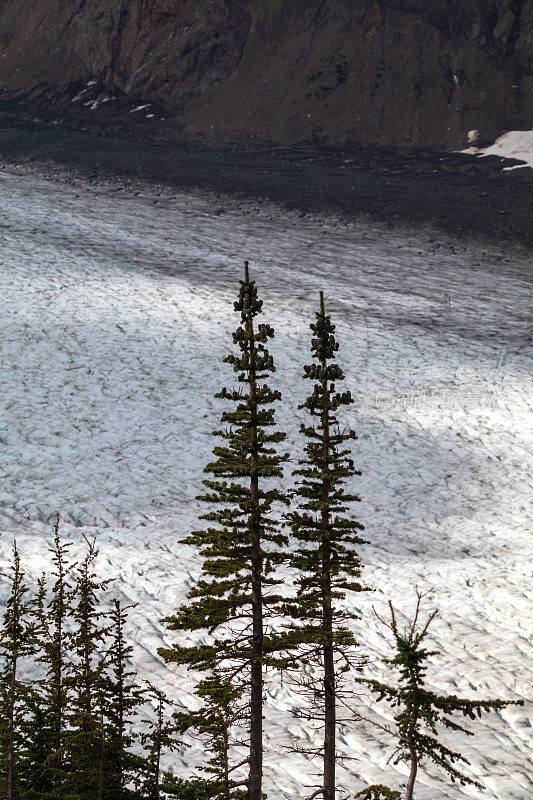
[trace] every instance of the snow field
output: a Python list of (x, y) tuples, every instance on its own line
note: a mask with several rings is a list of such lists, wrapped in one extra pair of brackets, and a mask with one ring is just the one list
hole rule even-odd
[[(480, 148), (473, 145), (462, 151), (468, 153), (476, 154), (480, 156), (494, 155), (504, 158), (511, 158), (519, 160), (524, 163), (513, 166), (503, 168), (506, 170), (511, 170), (520, 169), (526, 167), (533, 167), (533, 131), (524, 130), (520, 131), (510, 131), (502, 135), (491, 145), (484, 148)], [(471, 133), (477, 139), (478, 132), (473, 130)]]
[[(264, 301), (264, 316), (277, 330), (272, 347), (284, 400), (277, 417), (289, 435), (288, 448), (298, 454), (295, 436), (303, 413), (296, 408), (308, 387), (300, 379), (301, 365), (309, 361), (309, 326), (322, 288), (342, 343), (339, 358), (356, 401), (345, 421), (358, 432), (353, 458), (363, 474), (354, 487), (362, 499), (355, 514), (366, 525), (365, 581), (377, 591), (351, 600), (363, 616), (353, 624), (365, 653), (390, 655), (389, 642), (371, 611), (384, 612), (390, 596), (401, 613), (411, 614), (415, 585), (433, 590), (426, 609), (440, 607), (430, 642), (442, 650), (429, 677), (434, 688), (474, 697), (530, 698), (532, 678), (531, 621), (531, 358), (528, 322), (531, 301), (527, 252), (515, 246), (455, 239), (429, 228), (402, 231), (363, 220), (347, 225), (334, 218), (303, 216), (263, 203), (244, 203), (197, 193), (175, 194), (158, 187), (93, 186), (61, 175), (52, 177), (9, 166), (0, 171), (0, 267), (2, 271), (2, 404), (0, 430), (1, 507), (0, 567), (5, 564), (15, 535), (29, 575), (42, 571), (52, 522), (59, 512), (63, 530), (81, 554), (84, 535), (97, 535), (101, 576), (116, 577), (115, 592), (138, 603), (129, 623), (141, 677), (160, 683), (180, 704), (194, 703), (192, 676), (160, 662), (155, 649), (174, 640), (159, 621), (180, 603), (200, 570), (197, 556), (179, 541), (196, 523), (202, 469), (209, 457), (222, 404), (212, 398), (215, 391), (233, 382), (233, 372), (220, 361), (231, 346), (231, 331), (238, 321), (232, 306), (244, 258), (249, 258)], [(533, 795), (530, 704), (489, 715), (475, 725), (476, 737), (459, 743), (487, 792), (442, 783), (430, 769), (421, 775), (417, 800), (488, 797), (500, 800), (526, 800)], [(312, 735), (305, 723), (292, 715), (292, 691), (272, 676), (267, 687), (265, 774), (269, 799), (304, 797), (303, 784), (315, 783), (314, 765), (287, 749)], [(357, 758), (339, 766), (339, 785), (351, 796), (368, 782), (398, 782), (406, 769), (385, 764), (392, 750), (367, 721), (340, 731), (339, 750)], [(202, 760), (201, 745), (196, 742), (172, 761), (179, 772)], [(357, 702), (363, 716), (383, 721), (384, 709), (362, 696)], [(386, 668), (371, 659), (372, 675), (386, 675)]]

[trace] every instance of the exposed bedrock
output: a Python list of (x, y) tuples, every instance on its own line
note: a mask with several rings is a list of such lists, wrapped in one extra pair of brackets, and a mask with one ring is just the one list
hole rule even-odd
[(488, 142), (505, 130), (531, 128), (533, 101), (533, 3), (529, 0), (1, 0), (0, 5), (0, 96), (38, 98), (69, 102), (89, 80), (96, 80), (98, 89), (137, 101), (151, 102), (180, 121), (188, 134), (232, 140), (251, 137), (285, 143), (309, 140), (327, 143), (449, 149), (467, 145), (469, 131), (479, 131), (478, 143)]

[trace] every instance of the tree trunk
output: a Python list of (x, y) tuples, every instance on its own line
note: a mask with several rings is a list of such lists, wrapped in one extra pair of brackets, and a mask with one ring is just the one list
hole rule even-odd
[(413, 800), (414, 787), (417, 773), (418, 763), (417, 755), (416, 750), (412, 747), (410, 747), (411, 759), (411, 769), (407, 785), (406, 792), (405, 800)]
[(104, 723), (103, 702), (103, 698), (100, 698), (100, 714), (99, 737), (99, 760), (98, 777), (97, 800), (103, 800), (104, 769)]
[(10, 680), (8, 711), (7, 742), (7, 769), (6, 792), (6, 800), (13, 800), (14, 796), (14, 727), (15, 705), (16, 683), (17, 658), (15, 654), (12, 659), (12, 666)]
[(411, 767), (409, 778), (407, 783), (405, 800), (412, 800), (414, 792), (414, 788), (418, 766), (418, 759), (416, 747), (413, 740), (418, 718), (418, 709), (415, 709), (412, 716), (406, 738), (406, 743), (409, 748), (410, 753)]
[(230, 776), (229, 765), (229, 743), (228, 728), (227, 726), (224, 732), (224, 790), (225, 800), (231, 800), (230, 781), (229, 774)]
[(324, 756), (323, 796), (324, 800), (334, 800), (335, 794), (336, 748), (336, 697), (334, 657), (332, 639), (332, 616), (331, 599), (325, 598), (323, 608), (323, 620), (324, 632), (327, 637), (323, 647), (324, 675)]
[(54, 548), (57, 579), (53, 590), (55, 594), (54, 603), (52, 607), (52, 618), (54, 626), (50, 650), (52, 685), (50, 701), (53, 718), (51, 736), (52, 753), (49, 762), (50, 766), (49, 773), (51, 782), (53, 786), (60, 784), (59, 771), (62, 765), (63, 719), (65, 700), (63, 696), (64, 648), (64, 635), (63, 624), (66, 614), (66, 590), (62, 548), (59, 539), (59, 517), (54, 527)]
[(63, 689), (63, 651), (64, 647), (63, 638), (63, 615), (64, 591), (62, 573), (60, 577), (61, 584), (58, 590), (60, 594), (59, 600), (60, 608), (56, 623), (55, 646), (53, 653), (54, 663), (52, 668), (54, 677), (54, 683), (52, 699), (53, 707), (53, 727), (52, 738), (54, 751), (50, 762), (52, 767), (51, 773), (53, 785), (60, 780), (56, 775), (56, 770), (61, 767), (62, 757), (63, 704), (64, 706)]
[[(82, 621), (81, 625), (83, 646), (83, 692), (84, 690), (83, 704), (85, 715), (85, 730), (90, 729), (90, 720), (92, 709), (91, 678), (91, 662), (89, 624), (89, 611), (87, 598), (83, 600)], [(88, 591), (87, 586), (84, 591)]]
[[(250, 498), (252, 502), (251, 537), (252, 631), (251, 693), (250, 702), (250, 730), (249, 779), (248, 796), (249, 800), (262, 800), (263, 746), (263, 624), (262, 573), (261, 537), (258, 519), (259, 493), (257, 423), (257, 408), (254, 345), (251, 339), (250, 349), (252, 356), (250, 377), (251, 436), (252, 440), (251, 457)], [(251, 316), (247, 317), (246, 327), (249, 337), (253, 337), (253, 325)]]
[(154, 768), (155, 768), (154, 783), (153, 800), (159, 800), (160, 786), (160, 769), (161, 749), (162, 739), (163, 717), (163, 702), (160, 697), (158, 708), (158, 728), (157, 741), (156, 758)]
[(261, 789), (263, 770), (263, 667), (261, 662), (263, 653), (263, 617), (261, 605), (261, 583), (256, 572), (256, 580), (252, 581), (253, 627), (250, 708), (250, 761), (249, 800), (261, 800)]
[(263, 721), (263, 672), (262, 668), (263, 640), (262, 588), (259, 550), (260, 544), (257, 532), (252, 532), (253, 540), (252, 546), (254, 551), (252, 557), (253, 564), (252, 587), (253, 638), (252, 647), (250, 715), (250, 761), (249, 784), (249, 800), (261, 800), (262, 792)]
[[(323, 763), (323, 800), (335, 800), (336, 776), (336, 688), (334, 656), (332, 636), (333, 632), (333, 616), (331, 596), (331, 555), (329, 535), (330, 516), (328, 508), (324, 508), (321, 515), (322, 541), (323, 556), (322, 561), (322, 621), (325, 638), (323, 649), (324, 687), (324, 740)], [(324, 473), (328, 471), (328, 458), (330, 445), (329, 438), (329, 410), (323, 409), (322, 414)], [(323, 499), (328, 501), (331, 490), (329, 476), (323, 480)], [(327, 380), (322, 381), (324, 397), (328, 396)], [(322, 368), (326, 370), (326, 361), (322, 360)]]
[(123, 764), (124, 752), (124, 673), (123, 636), (120, 606), (118, 612), (118, 629), (117, 633), (118, 639), (117, 669), (118, 675), (118, 736), (118, 784), (120, 791), (121, 798), (124, 790), (124, 768)]

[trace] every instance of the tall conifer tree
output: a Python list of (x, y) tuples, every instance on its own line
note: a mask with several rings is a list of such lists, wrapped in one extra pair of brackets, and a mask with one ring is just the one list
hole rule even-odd
[[(25, 747), (19, 747), (19, 775), (20, 795), (26, 800), (51, 799), (53, 785), (49, 767), (53, 743), (50, 711), (46, 700), (47, 684), (46, 676), (42, 676), (25, 687), (24, 706), (21, 722), (21, 737), (25, 742)], [(45, 609), (47, 592), (46, 579), (44, 573), (37, 583), (37, 592), (33, 600), (33, 612), (35, 620), (35, 647), (30, 654), (31, 659), (40, 662), (43, 657), (43, 649), (48, 640), (48, 629)]]
[(73, 636), (73, 648), (75, 659), (69, 679), (71, 694), (67, 748), (69, 763), (69, 790), (66, 795), (73, 800), (98, 800), (100, 789), (102, 720), (101, 711), (107, 634), (108, 628), (103, 621), (107, 616), (100, 607), (100, 594), (108, 585), (110, 581), (98, 581), (93, 565), (98, 553), (94, 541), (87, 541), (88, 551), (77, 570), (73, 614), (75, 628)]
[(17, 773), (18, 757), (25, 746), (20, 738), (20, 726), (25, 711), (24, 704), (29, 687), (20, 681), (19, 672), (22, 660), (35, 654), (36, 646), (34, 611), (34, 602), (29, 595), (29, 590), (25, 583), (16, 541), (13, 545), (13, 561), (8, 573), (10, 588), (0, 634), (0, 765), (2, 772), (0, 779), (0, 788), (6, 800), (15, 800), (19, 781)]
[(106, 675), (104, 679), (102, 696), (105, 701), (101, 723), (104, 736), (105, 797), (111, 800), (127, 800), (133, 796), (129, 786), (135, 779), (141, 768), (141, 759), (131, 751), (134, 738), (131, 732), (140, 707), (144, 700), (143, 694), (135, 682), (137, 673), (130, 666), (133, 649), (126, 640), (124, 629), (127, 619), (127, 613), (133, 606), (125, 606), (118, 600), (114, 598), (110, 615), (110, 630), (111, 642), (108, 650)]
[(71, 543), (62, 541), (59, 532), (59, 517), (54, 526), (52, 543), (49, 548), (52, 564), (51, 576), (53, 580), (49, 596), (42, 590), (37, 604), (38, 608), (40, 654), (37, 660), (44, 666), (44, 677), (39, 688), (40, 699), (39, 704), (42, 717), (42, 727), (46, 731), (48, 752), (46, 762), (42, 765), (43, 785), (48, 785), (52, 796), (60, 795), (64, 779), (63, 768), (66, 723), (69, 700), (68, 680), (71, 664), (69, 653), (73, 639), (67, 627), (67, 622), (72, 613), (73, 585), (73, 571), (76, 565), (69, 561), (68, 554)]
[(41, 694), (42, 684), (39, 680), (25, 691), (24, 708), (19, 725), (20, 733), (19, 744), (17, 748), (17, 766), (19, 793), (17, 797), (26, 800), (54, 800), (60, 796), (59, 792), (52, 786), (48, 766), (50, 753), (49, 746), (50, 742), (47, 711), (43, 704)]
[(298, 572), (296, 599), (287, 605), (288, 612), (299, 621), (301, 642), (308, 645), (306, 658), (319, 666), (319, 679), (313, 678), (307, 694), (322, 705), (317, 714), (324, 724), (323, 759), (323, 784), (312, 796), (322, 795), (325, 800), (335, 800), (337, 708), (339, 689), (339, 658), (346, 667), (351, 649), (355, 643), (354, 637), (345, 625), (346, 616), (339, 606), (347, 591), (364, 591), (360, 582), (361, 564), (357, 548), (363, 541), (358, 534), (365, 528), (350, 515), (350, 506), (360, 498), (345, 489), (345, 484), (361, 472), (355, 470), (346, 442), (356, 438), (354, 432), (340, 427), (337, 415), (338, 409), (354, 402), (349, 391), (338, 392), (336, 385), (344, 379), (343, 371), (334, 359), (339, 346), (335, 337), (335, 326), (325, 311), (324, 298), (321, 292), (319, 309), (312, 327), (311, 349), (315, 362), (304, 367), (304, 378), (314, 382), (313, 390), (302, 406), (313, 418), (312, 424), (303, 424), (301, 430), (307, 440), (304, 457), (295, 473), (298, 479), (295, 497), (299, 506), (288, 517), (296, 544), (291, 564)]
[(243, 681), (249, 690), (249, 761), (248, 800), (261, 800), (263, 764), (263, 692), (265, 667), (275, 660), (274, 655), (279, 643), (268, 627), (265, 611), (265, 600), (271, 613), (282, 600), (272, 591), (278, 582), (274, 574), (275, 568), (285, 557), (281, 550), (288, 542), (270, 511), (276, 502), (286, 503), (286, 496), (278, 489), (267, 484), (282, 477), (282, 465), (287, 456), (278, 453), (275, 446), (285, 438), (285, 434), (274, 430), (275, 414), (273, 403), (282, 397), (268, 386), (266, 379), (276, 368), (266, 345), (275, 333), (269, 324), (256, 324), (256, 317), (262, 312), (262, 303), (245, 261), (245, 274), (234, 308), (242, 321), (232, 337), (240, 352), (226, 357), (225, 361), (233, 366), (243, 387), (223, 390), (215, 396), (234, 403), (234, 409), (222, 413), (223, 428), (213, 433), (224, 441), (213, 449), (214, 459), (204, 470), (213, 477), (203, 481), (208, 493), (199, 498), (216, 508), (202, 516), (213, 525), (190, 535), (185, 541), (199, 548), (204, 559), (202, 579), (190, 590), (188, 601), (167, 623), (172, 630), (207, 630), (213, 635), (210, 644), (189, 648), (177, 647), (161, 652), (166, 659), (185, 663), (213, 674), (232, 676), (232, 681)]

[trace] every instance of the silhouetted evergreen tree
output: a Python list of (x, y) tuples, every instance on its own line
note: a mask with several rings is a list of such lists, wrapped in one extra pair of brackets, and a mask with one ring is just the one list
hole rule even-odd
[(202, 770), (207, 779), (189, 782), (195, 789), (197, 795), (208, 800), (232, 800), (232, 798), (247, 798), (248, 792), (243, 788), (243, 781), (233, 778), (234, 771), (246, 764), (246, 760), (237, 764), (232, 764), (230, 754), (232, 747), (243, 742), (234, 740), (231, 733), (246, 713), (246, 707), (242, 705), (243, 686), (236, 687), (230, 677), (222, 675), (215, 671), (199, 683), (196, 693), (205, 702), (200, 710), (186, 715), (180, 715), (185, 721), (184, 728), (193, 727), (198, 733), (206, 746), (206, 751), (210, 756)]
[(358, 793), (355, 797), (364, 800), (401, 800), (400, 792), (393, 790), (386, 786), (381, 784), (377, 784), (368, 787)]
[(480, 782), (462, 773), (455, 765), (471, 763), (461, 753), (453, 750), (438, 739), (439, 726), (455, 732), (473, 735), (471, 731), (451, 719), (456, 711), (473, 720), (484, 712), (503, 708), (511, 704), (522, 704), (522, 701), (487, 700), (475, 701), (451, 695), (439, 695), (427, 689), (425, 684), (426, 664), (428, 658), (438, 655), (438, 651), (427, 650), (422, 645), (432, 621), (438, 612), (434, 611), (422, 626), (417, 626), (423, 594), (417, 591), (417, 603), (413, 622), (403, 631), (399, 630), (393, 605), (389, 600), (391, 623), (382, 621), (393, 634), (396, 651), (394, 657), (385, 661), (399, 670), (398, 685), (392, 686), (376, 680), (359, 678), (360, 683), (365, 683), (378, 698), (385, 701), (398, 710), (395, 717), (398, 746), (393, 756), (395, 765), (403, 760), (411, 769), (406, 787), (405, 800), (412, 800), (419, 765), (425, 760), (431, 761), (449, 775), (452, 782), (484, 788)]
[(75, 658), (69, 678), (69, 685), (71, 697), (68, 718), (69, 728), (66, 734), (66, 751), (68, 755), (68, 789), (65, 795), (71, 800), (98, 800), (101, 793), (102, 749), (102, 710), (107, 629), (103, 622), (108, 615), (101, 609), (100, 593), (107, 588), (109, 581), (98, 581), (93, 565), (97, 552), (94, 541), (88, 541), (88, 551), (81, 564), (77, 569), (73, 611), (74, 628), (73, 639), (73, 650)]
[(30, 686), (19, 679), (19, 672), (22, 660), (36, 653), (36, 642), (34, 612), (34, 604), (24, 580), (24, 573), (21, 568), (19, 552), (15, 541), (13, 545), (13, 561), (6, 576), (10, 587), (0, 634), (0, 791), (5, 800), (16, 800), (21, 780), (17, 766), (25, 759), (26, 743), (20, 732), (27, 712), (25, 702)]
[(102, 685), (102, 697), (104, 704), (102, 711), (101, 727), (104, 738), (104, 798), (111, 800), (129, 800), (134, 796), (131, 786), (136, 780), (141, 768), (141, 758), (131, 751), (134, 740), (133, 725), (138, 715), (138, 711), (144, 700), (144, 695), (136, 683), (137, 672), (131, 668), (132, 647), (127, 643), (124, 632), (128, 612), (133, 606), (125, 606), (115, 598), (109, 617), (111, 642), (108, 649), (106, 673)]
[(281, 598), (272, 591), (278, 582), (274, 574), (275, 567), (287, 556), (280, 549), (287, 546), (287, 539), (271, 514), (273, 503), (286, 501), (286, 496), (278, 488), (268, 488), (269, 481), (282, 477), (282, 465), (287, 456), (278, 454), (274, 446), (284, 440), (285, 434), (272, 430), (275, 424), (274, 401), (281, 399), (280, 393), (269, 388), (265, 378), (276, 369), (266, 345), (275, 333), (269, 324), (256, 324), (256, 318), (262, 310), (255, 283), (249, 277), (247, 261), (235, 308), (242, 322), (232, 336), (241, 353), (228, 355), (224, 360), (233, 367), (243, 388), (225, 389), (215, 396), (234, 403), (234, 409), (222, 414), (223, 429), (213, 432), (225, 442), (213, 448), (215, 459), (204, 470), (214, 478), (203, 480), (208, 492), (199, 499), (216, 508), (201, 517), (214, 525), (191, 534), (185, 541), (199, 548), (204, 559), (202, 579), (190, 590), (188, 601), (167, 622), (171, 630), (207, 630), (212, 634), (211, 643), (195, 647), (179, 647), (160, 651), (166, 660), (186, 663), (192, 668), (208, 671), (209, 676), (225, 676), (223, 686), (230, 673), (232, 685), (239, 691), (242, 685), (249, 687), (249, 763), (248, 800), (261, 800), (263, 744), (263, 691), (264, 671), (267, 665), (276, 663), (276, 652), (281, 645), (280, 640), (269, 631), (265, 611), (266, 602), (270, 613), (280, 606)]
[(47, 727), (46, 711), (43, 707), (39, 691), (33, 691), (30, 687), (25, 698), (25, 713), (20, 724), (20, 738), (25, 744), (19, 748), (18, 756), (19, 796), (22, 800), (51, 800), (61, 796), (58, 792), (52, 793), (52, 788), (47, 767), (50, 753), (49, 748), (49, 731)]
[(209, 800), (213, 796), (209, 794), (209, 785), (202, 778), (188, 779), (184, 779), (176, 776), (172, 773), (167, 771), (163, 776), (161, 783), (161, 795), (165, 798), (174, 798), (180, 800)]
[[(52, 782), (49, 767), (53, 741), (52, 736), (51, 718), (45, 695), (47, 687), (46, 677), (42, 676), (25, 687), (24, 708), (20, 724), (20, 734), (25, 746), (19, 749), (19, 764), (18, 768), (20, 795), (25, 800), (49, 800), (52, 796)], [(45, 575), (38, 580), (36, 596), (33, 601), (35, 647), (30, 655), (37, 662), (41, 661), (43, 648), (47, 640), (48, 631), (45, 608), (47, 590)]]
[[(148, 698), (154, 703), (156, 714), (155, 720), (144, 720), (149, 727), (141, 733), (141, 739), (144, 749), (144, 780), (142, 785), (141, 796), (144, 800), (159, 800), (165, 796), (162, 786), (162, 777), (161, 758), (164, 752), (172, 752), (180, 746), (178, 735), (180, 729), (173, 717), (169, 718), (165, 715), (165, 710), (170, 704), (162, 691), (149, 684)], [(165, 784), (172, 784), (174, 780), (172, 774), (166, 774), (165, 779)], [(187, 782), (183, 780), (183, 791), (187, 789)], [(185, 793), (184, 800), (188, 797)]]
[(67, 627), (67, 621), (72, 614), (73, 584), (73, 572), (75, 565), (68, 560), (68, 553), (71, 543), (62, 541), (59, 536), (59, 518), (53, 528), (53, 540), (49, 549), (52, 565), (50, 576), (53, 581), (49, 594), (45, 590), (44, 583), (41, 584), (36, 604), (37, 608), (38, 630), (40, 652), (36, 660), (44, 667), (44, 675), (38, 686), (34, 706), (35, 721), (39, 731), (38, 739), (46, 738), (47, 756), (41, 767), (39, 783), (40, 790), (48, 793), (50, 797), (61, 797), (64, 780), (63, 769), (67, 712), (69, 701), (68, 681), (71, 665), (70, 650), (73, 638)]
[(199, 683), (196, 693), (205, 703), (198, 711), (176, 713), (174, 717), (181, 732), (194, 729), (204, 746), (207, 759), (205, 763), (200, 769), (202, 776), (188, 779), (184, 779), (168, 773), (163, 778), (162, 789), (165, 796), (180, 798), (180, 800), (231, 800), (231, 798), (246, 798), (248, 794), (247, 789), (240, 788), (246, 783), (232, 777), (233, 772), (248, 763), (246, 758), (241, 764), (232, 765), (230, 755), (231, 747), (244, 742), (234, 742), (231, 732), (239, 718), (243, 714), (242, 697), (242, 689), (236, 689), (231, 680), (214, 672)]
[(356, 471), (349, 451), (345, 446), (348, 441), (356, 438), (354, 432), (339, 427), (337, 410), (354, 402), (349, 391), (338, 392), (337, 384), (345, 379), (342, 369), (334, 360), (339, 347), (335, 335), (335, 326), (325, 311), (323, 294), (320, 292), (320, 307), (314, 323), (310, 325), (313, 335), (310, 346), (315, 362), (304, 367), (304, 378), (314, 382), (313, 390), (301, 407), (311, 415), (313, 423), (302, 425), (301, 431), (307, 440), (304, 457), (295, 473), (298, 479), (295, 495), (298, 505), (296, 510), (287, 515), (296, 544), (291, 563), (298, 572), (296, 599), (285, 606), (288, 613), (300, 623), (299, 640), (308, 647), (302, 648), (302, 657), (318, 666), (318, 672), (308, 679), (302, 675), (301, 686), (314, 707), (309, 717), (320, 718), (324, 723), (323, 764), (323, 785), (312, 796), (322, 795), (325, 800), (334, 800), (335, 788), (337, 708), (339, 693), (339, 669), (350, 667), (352, 647), (357, 643), (346, 625), (346, 615), (339, 606), (347, 591), (366, 591), (360, 582), (361, 562), (356, 548), (363, 542), (358, 533), (365, 528), (350, 515), (350, 506), (360, 498), (345, 489), (345, 484), (361, 472)]

